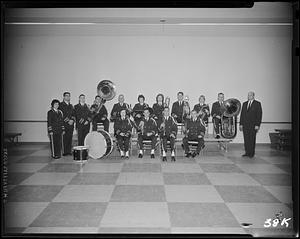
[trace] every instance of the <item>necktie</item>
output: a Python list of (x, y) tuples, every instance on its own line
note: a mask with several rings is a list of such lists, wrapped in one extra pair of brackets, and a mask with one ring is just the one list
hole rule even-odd
[(247, 111), (248, 109), (249, 111), (249, 109), (251, 106), (252, 101), (250, 100), (248, 103)]

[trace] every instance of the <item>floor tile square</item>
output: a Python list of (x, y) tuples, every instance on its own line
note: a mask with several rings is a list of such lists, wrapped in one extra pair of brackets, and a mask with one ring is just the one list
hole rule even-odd
[(164, 186), (160, 186), (158, 185), (154, 186), (146, 185), (116, 185), (112, 194), (110, 202), (166, 202)]
[(49, 164), (43, 168), (38, 171), (41, 172), (55, 172), (59, 173), (66, 172), (78, 172), (82, 169), (82, 165), (80, 164), (60, 163), (62, 164)]
[(204, 173), (163, 173), (164, 180), (164, 184), (167, 185), (207, 185), (211, 184), (207, 177)]
[(87, 203), (79, 202), (53, 202), (48, 205), (43, 211), (28, 227), (98, 227), (107, 205), (107, 203), (98, 203), (92, 202)]
[(75, 234), (79, 233), (82, 234), (86, 234), (90, 233), (94, 234), (98, 233), (98, 227), (29, 227), (25, 229), (23, 233), (25, 234), (28, 233), (36, 234), (40, 233), (45, 234), (53, 234), (51, 233), (58, 234)]
[(238, 164), (245, 164), (243, 163), (248, 164), (268, 164), (268, 162), (256, 156), (253, 158), (244, 157), (240, 156), (227, 156), (228, 159), (232, 160), (233, 163)]
[(236, 220), (234, 216), (228, 208), (224, 203), (168, 203), (171, 224), (172, 228), (175, 227), (238, 227), (239, 225), (238, 221)]
[(239, 227), (172, 227), (171, 230), (172, 233), (177, 234), (177, 233), (182, 234), (246, 234), (245, 230), (243, 228)]
[(31, 177), (34, 173), (17, 172), (8, 172), (7, 177), (8, 175), (8, 185), (17, 185), (24, 181), (25, 180)]
[(5, 227), (28, 227), (35, 218), (47, 207), (48, 203), (36, 202), (10, 202), (6, 204), (4, 204), (4, 217)]
[(165, 188), (166, 198), (167, 202), (224, 202), (217, 191), (214, 187), (215, 186), (201, 185), (166, 185)]
[(255, 154), (259, 156), (265, 156), (269, 157), (274, 156), (282, 156), (285, 154), (280, 151), (276, 150), (271, 150), (267, 149), (265, 150), (256, 150)]
[(209, 163), (205, 163), (207, 164), (202, 163), (200, 166), (204, 172), (213, 173), (243, 173), (243, 171), (234, 164), (221, 164), (215, 163), (213, 164)]
[[(227, 205), (230, 210), (235, 216), (239, 222), (240, 223), (250, 223), (252, 224), (251, 228), (264, 228), (265, 221), (269, 218), (274, 219), (276, 218), (275, 214), (280, 212), (281, 211), (286, 218), (293, 218), (292, 216), (292, 212), (288, 207), (283, 204), (279, 203), (227, 203)], [(288, 221), (289, 224), (289, 228), (292, 228), (292, 219)], [(279, 228), (283, 228), (286, 226), (281, 226), (280, 224), (276, 227)]]
[(260, 185), (259, 183), (248, 175), (244, 173), (206, 173), (207, 176), (213, 185)]
[(123, 166), (123, 163), (106, 163), (96, 164), (92, 164), (88, 162), (83, 168), (82, 172), (91, 173), (119, 173), (121, 170)]
[(237, 164), (237, 166), (245, 172), (248, 173), (258, 173), (256, 174), (262, 173), (269, 174), (267, 173), (280, 174), (285, 174), (286, 172), (275, 166), (271, 164), (249, 164), (243, 163), (245, 164)]
[(63, 186), (47, 185), (19, 185), (15, 187), (9, 192), (8, 199), (9, 202), (49, 202), (62, 190)]
[(50, 147), (49, 145), (49, 149), (40, 149), (30, 155), (31, 156), (51, 156), (51, 152)]
[(36, 172), (47, 165), (47, 163), (13, 163), (15, 164), (10, 164), (8, 168), (9, 172), (9, 173), (14, 172), (21, 172), (32, 173)]
[(7, 161), (6, 161), (8, 165), (10, 164), (14, 164), (19, 162), (21, 160), (25, 158), (27, 156), (20, 155), (22, 156), (9, 156), (7, 157)]
[(53, 159), (52, 159), (50, 155), (48, 156), (28, 156), (24, 158), (17, 162), (22, 163), (50, 163), (55, 160)]
[(213, 163), (220, 164), (233, 164), (233, 161), (224, 156), (208, 157), (203, 157), (201, 156), (196, 158), (196, 162), (200, 164), (200, 165), (203, 164), (215, 164)]
[(112, 185), (67, 185), (56, 196), (52, 201), (55, 202), (108, 202), (110, 199), (114, 186)]
[(292, 187), (290, 186), (265, 186), (263, 187), (279, 200), (283, 203), (292, 203)]
[(215, 186), (216, 189), (224, 200), (226, 202), (233, 202), (254, 203), (275, 203), (279, 202), (275, 197), (261, 186), (239, 186), (241, 185), (234, 186), (224, 185), (226, 186), (221, 185), (223, 186)]
[(11, 156), (24, 156), (29, 155), (35, 152), (37, 150), (27, 149), (22, 149), (18, 148), (12, 149), (13, 148), (8, 148), (8, 154), (9, 158)]
[(132, 172), (124, 172), (120, 173), (116, 183), (118, 185), (162, 185), (164, 184), (163, 177), (161, 173), (154, 173), (146, 172), (148, 173)]
[(68, 184), (71, 180), (76, 174), (74, 173), (35, 173), (35, 174), (31, 176), (22, 182), (21, 185), (64, 185)]
[(262, 159), (270, 163), (275, 164), (291, 164), (292, 160), (292, 158), (291, 157), (281, 156), (261, 156)]
[(290, 164), (276, 164), (275, 166), (279, 168), (285, 172), (289, 174), (292, 174), (292, 165)]
[(292, 186), (292, 179), (291, 175), (285, 174), (249, 174), (252, 178), (259, 182), (260, 184), (268, 186)]
[(100, 224), (100, 227), (148, 227), (170, 227), (170, 222), (169, 218), (168, 207), (166, 203), (160, 202), (132, 202), (122, 203), (110, 202), (107, 208)]
[(18, 234), (23, 233), (26, 228), (27, 227), (6, 227), (8, 228), (3, 228), (3, 233), (2, 235), (13, 233), (11, 234)]
[(157, 163), (142, 163), (144, 164), (138, 163), (125, 163), (122, 168), (121, 172), (161, 172), (161, 165)]
[(118, 173), (79, 173), (68, 183), (71, 185), (114, 185), (116, 182), (119, 175)]
[(203, 171), (200, 166), (199, 164), (195, 163), (191, 164), (183, 163), (168, 163), (166, 164), (162, 164), (162, 172), (167, 173), (203, 173)]
[(171, 229), (167, 227), (163, 228), (165, 227), (100, 227), (98, 231), (99, 233), (116, 234), (116, 233), (120, 234), (141, 234), (139, 233), (148, 234), (155, 234), (170, 233), (171, 231)]

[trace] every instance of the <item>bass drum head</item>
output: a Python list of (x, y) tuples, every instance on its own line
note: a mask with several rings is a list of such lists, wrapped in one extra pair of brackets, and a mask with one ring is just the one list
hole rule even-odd
[(94, 131), (92, 131), (86, 135), (84, 144), (88, 147), (88, 155), (93, 158), (96, 159), (101, 158), (105, 156), (107, 156), (112, 152), (113, 148), (113, 142), (111, 138), (110, 134), (103, 130), (98, 131), (100, 132)]

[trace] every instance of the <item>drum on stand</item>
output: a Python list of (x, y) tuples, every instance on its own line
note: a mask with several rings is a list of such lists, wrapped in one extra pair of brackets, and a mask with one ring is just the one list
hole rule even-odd
[(84, 146), (75, 146), (77, 147), (73, 147), (73, 160), (77, 162), (85, 162), (88, 158), (88, 147)]
[(88, 147), (88, 155), (93, 158), (96, 159), (102, 158), (106, 156), (110, 155), (113, 149), (113, 141), (109, 133), (103, 130), (98, 130), (100, 131), (93, 131), (87, 134), (87, 135), (84, 142), (85, 146)]

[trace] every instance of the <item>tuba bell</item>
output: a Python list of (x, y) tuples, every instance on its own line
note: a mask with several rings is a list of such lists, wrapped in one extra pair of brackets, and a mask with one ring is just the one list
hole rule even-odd
[(97, 114), (105, 103), (107, 101), (111, 100), (115, 97), (116, 93), (115, 86), (112, 81), (108, 80), (103, 80), (98, 84), (97, 89), (97, 94), (101, 97), (101, 101), (99, 106), (96, 107), (95, 111)]
[(240, 101), (234, 98), (231, 98), (224, 101), (222, 112), (223, 110), (223, 113), (221, 117), (221, 133), (222, 137), (229, 139), (231, 139), (235, 137), (237, 133), (237, 116), (240, 112), (241, 108), (241, 104)]

